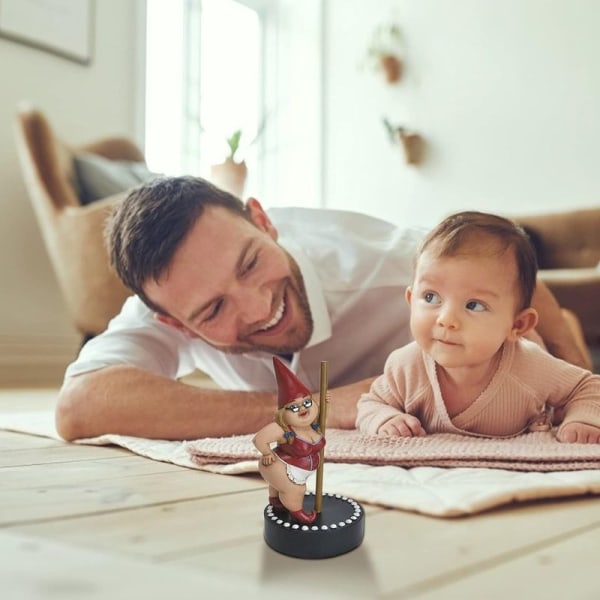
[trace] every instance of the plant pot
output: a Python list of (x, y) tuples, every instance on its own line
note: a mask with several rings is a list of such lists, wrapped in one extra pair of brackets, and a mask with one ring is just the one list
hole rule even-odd
[(237, 162), (228, 157), (223, 163), (212, 165), (210, 171), (210, 181), (222, 189), (236, 196), (242, 200), (247, 176), (247, 167), (245, 161)]
[(398, 136), (402, 144), (404, 150), (406, 162), (409, 164), (418, 164), (423, 160), (424, 146), (424, 141), (422, 137), (415, 133), (398, 132)]
[(385, 54), (380, 57), (380, 63), (385, 75), (387, 83), (394, 83), (398, 81), (401, 77), (402, 73), (402, 62), (395, 55), (389, 54)]

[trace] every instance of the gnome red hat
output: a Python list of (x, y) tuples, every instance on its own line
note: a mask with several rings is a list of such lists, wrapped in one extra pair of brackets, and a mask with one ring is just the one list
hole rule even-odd
[(278, 409), (280, 409), (297, 398), (311, 395), (310, 391), (284, 364), (281, 360), (274, 356), (273, 362), (278, 388)]

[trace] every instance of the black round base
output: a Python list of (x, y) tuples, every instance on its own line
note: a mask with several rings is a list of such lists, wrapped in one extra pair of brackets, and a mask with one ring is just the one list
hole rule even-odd
[[(275, 510), (269, 503), (264, 511), (264, 540), (273, 550), (294, 558), (316, 559), (333, 557), (346, 553), (358, 547), (363, 541), (365, 529), (365, 515), (362, 506), (352, 499), (338, 495), (323, 494), (321, 511), (314, 523), (306, 525), (297, 522), (284, 510)], [(304, 500), (304, 511), (309, 512), (314, 509), (315, 494), (306, 494)]]

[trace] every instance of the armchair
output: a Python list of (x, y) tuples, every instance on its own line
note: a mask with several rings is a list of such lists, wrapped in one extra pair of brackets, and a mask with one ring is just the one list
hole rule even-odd
[(567, 212), (514, 217), (514, 221), (523, 227), (528, 233), (537, 252), (540, 277), (553, 292), (561, 306), (571, 310), (579, 318), (586, 341), (591, 346), (600, 346), (600, 208), (574, 210)]
[(112, 160), (144, 161), (143, 154), (130, 140), (117, 137), (107, 138), (80, 147), (71, 147), (57, 138), (43, 112), (21, 104), (17, 111), (15, 127), (17, 150), (26, 188), (36, 216), (47, 251), (62, 293), (76, 328), (85, 340), (103, 331), (112, 317), (117, 314), (130, 291), (125, 288), (110, 267), (103, 236), (104, 224), (112, 209), (124, 197), (125, 191), (83, 206), (80, 201), (75, 175), (74, 158), (78, 151)]

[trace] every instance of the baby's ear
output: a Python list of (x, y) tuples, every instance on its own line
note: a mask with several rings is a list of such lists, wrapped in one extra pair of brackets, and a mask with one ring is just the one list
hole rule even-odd
[(509, 335), (509, 340), (514, 341), (521, 337), (530, 331), (534, 329), (538, 322), (538, 315), (536, 310), (530, 307), (521, 311), (516, 317), (513, 323), (513, 326)]
[(406, 302), (410, 305), (411, 304), (412, 294), (412, 290), (410, 286), (408, 286), (405, 291), (405, 298)]

